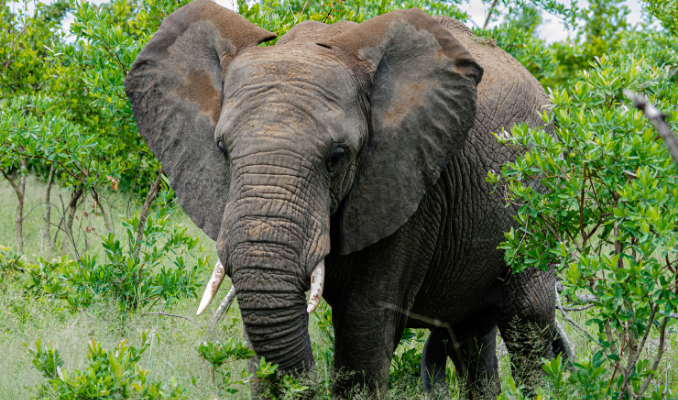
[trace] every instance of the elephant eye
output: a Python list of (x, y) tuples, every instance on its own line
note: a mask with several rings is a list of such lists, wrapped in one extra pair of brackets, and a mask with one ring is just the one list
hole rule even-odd
[(228, 154), (226, 146), (223, 140), (219, 140), (218, 143), (218, 148), (226, 155)]
[(329, 156), (326, 163), (327, 169), (330, 175), (333, 176), (340, 168), (343, 164), (346, 157), (346, 149), (342, 147), (337, 147), (332, 150)]

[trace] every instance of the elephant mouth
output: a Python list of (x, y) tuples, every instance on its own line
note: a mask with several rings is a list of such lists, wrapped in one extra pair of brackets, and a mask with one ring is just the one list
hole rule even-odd
[[(209, 280), (197, 311), (195, 315), (201, 315), (212, 302), (224, 279), (226, 272), (221, 260), (218, 260), (216, 264)], [(319, 304), (324, 290), (325, 266), (324, 259), (322, 259), (313, 270), (310, 276), (310, 295), (307, 310), (309, 314), (315, 311)]]

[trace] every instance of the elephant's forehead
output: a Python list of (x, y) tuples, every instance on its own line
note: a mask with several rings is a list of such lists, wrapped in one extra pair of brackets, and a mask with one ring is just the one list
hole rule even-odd
[(345, 96), (355, 95), (355, 89), (350, 71), (330, 50), (317, 45), (309, 43), (281, 46), (261, 47), (253, 48), (235, 59), (229, 69), (225, 84), (227, 88), (241, 88), (252, 85), (287, 84), (302, 88), (307, 88), (313, 93), (317, 93), (319, 88), (322, 92), (329, 93), (338, 100)]

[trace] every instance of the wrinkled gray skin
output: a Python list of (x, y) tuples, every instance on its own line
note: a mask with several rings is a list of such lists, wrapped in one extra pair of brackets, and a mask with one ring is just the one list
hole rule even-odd
[(276, 36), (207, 0), (196, 0), (169, 16), (137, 58), (125, 82), (139, 130), (165, 169), (186, 213), (217, 243), (218, 254), (235, 286), (247, 337), (257, 354), (289, 374), (314, 370), (305, 295), (314, 266), (326, 260), (325, 298), (332, 307), (335, 332), (335, 394), (346, 395), (359, 384), (381, 393), (385, 392), (391, 356), (405, 327), (435, 329), (425, 367), (433, 370), (446, 338), (431, 321), (452, 325), (459, 337), (456, 362), (461, 371), (468, 371), (469, 395), (497, 391), (495, 341), (498, 326), (516, 365), (517, 377), (531, 385), (537, 376), (540, 357), (550, 357), (554, 311), (553, 273), (534, 270), (510, 277), (498, 245), (512, 225), (512, 209), (505, 208), (501, 189), (493, 193), (484, 177), (515, 156), (491, 135), (518, 122), (541, 125), (539, 114), (548, 101), (538, 82), (515, 60), (495, 46), (478, 44), (469, 30), (451, 18), (429, 16), (417, 9), (396, 11), (358, 24), (344, 22), (330, 26), (308, 21), (292, 29), (271, 48), (256, 45)]

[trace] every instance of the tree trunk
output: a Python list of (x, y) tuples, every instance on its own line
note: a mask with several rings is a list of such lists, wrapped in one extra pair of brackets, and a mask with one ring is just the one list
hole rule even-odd
[(139, 221), (137, 228), (137, 234), (135, 248), (133, 257), (136, 258), (141, 247), (141, 243), (140, 243), (143, 238), (143, 232), (146, 220), (147, 220), (149, 210), (152, 203), (160, 189), (160, 185), (162, 181), (162, 176), (164, 172), (162, 168), (158, 171), (158, 177), (150, 189), (140, 214)]
[(7, 171), (1, 168), (0, 171), (15, 191), (18, 201), (15, 222), (15, 227), (17, 242), (17, 250), (19, 254), (23, 253), (23, 209), (26, 178), (25, 172), (26, 166), (25, 158), (22, 157), (20, 161), (20, 181), (18, 186)]
[[(73, 240), (72, 229), (73, 222), (77, 208), (77, 204), (85, 189), (81, 186), (78, 186), (73, 193), (68, 207), (69, 209), (69, 214), (68, 219), (65, 226), (65, 231), (71, 240)], [(64, 242), (65, 247), (66, 242)]]
[(51, 190), (53, 182), (54, 172), (54, 163), (52, 163), (50, 169), (46, 191), (45, 200), (46, 204), (45, 219), (45, 225), (43, 235), (43, 240), (46, 240), (49, 251), (52, 252), (53, 250), (53, 245), (51, 239), (50, 229), (51, 221)]
[(25, 157), (22, 157), (20, 163), (20, 172), (21, 176), (20, 181), (19, 188), (16, 192), (18, 201), (17, 208), (15, 223), (16, 236), (17, 242), (17, 249), (18, 253), (23, 254), (23, 210), (25, 194), (26, 176), (26, 162)]

